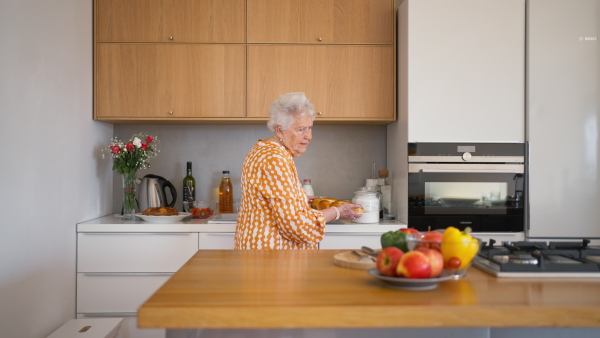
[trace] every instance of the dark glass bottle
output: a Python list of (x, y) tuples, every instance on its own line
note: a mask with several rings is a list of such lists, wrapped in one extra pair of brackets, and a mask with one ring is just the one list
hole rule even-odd
[[(187, 162), (187, 176), (183, 180), (183, 200), (184, 210), (187, 212), (193, 208), (193, 203), (195, 200), (195, 179), (192, 174), (192, 162)], [(186, 209), (186, 203), (187, 202), (188, 206)]]

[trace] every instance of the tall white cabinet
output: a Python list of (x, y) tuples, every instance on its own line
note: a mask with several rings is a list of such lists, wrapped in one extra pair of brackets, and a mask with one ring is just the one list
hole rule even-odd
[(408, 174), (407, 143), (412, 142), (463, 142), (500, 143), (525, 142), (525, 0), (403, 0), (398, 9), (398, 94), (397, 121), (387, 126), (387, 166), (393, 186), (392, 200), (396, 203), (399, 220), (406, 223), (408, 219), (407, 180)]
[(420, 0), (416, 1), (406, 0), (399, 7), (398, 29), (399, 85), (399, 120), (407, 123), (408, 142), (524, 142), (524, 120), (525, 18), (525, 0)]

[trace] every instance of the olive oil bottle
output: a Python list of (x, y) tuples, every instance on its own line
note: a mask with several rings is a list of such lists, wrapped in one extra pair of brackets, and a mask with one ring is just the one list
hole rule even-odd
[(193, 208), (193, 203), (195, 200), (195, 179), (192, 174), (192, 162), (187, 162), (187, 174), (183, 180), (183, 210), (187, 212)]
[(231, 181), (229, 175), (229, 171), (223, 171), (222, 174), (223, 174), (220, 185), (219, 190), (219, 209), (220, 213), (233, 213), (233, 191)]

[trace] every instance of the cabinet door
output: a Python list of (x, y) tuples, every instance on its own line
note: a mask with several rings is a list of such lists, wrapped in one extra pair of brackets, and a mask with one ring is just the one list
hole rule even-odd
[(394, 0), (248, 0), (248, 42), (253, 43), (347, 43), (374, 44), (394, 44), (394, 26), (395, 4)]
[(395, 71), (394, 46), (344, 46), (254, 45), (248, 47), (248, 117), (268, 117), (268, 112), (271, 102), (281, 94), (292, 92), (303, 91), (313, 103), (318, 114), (317, 121), (338, 120), (382, 120), (393, 121), (395, 117)]
[[(407, 122), (408, 142), (438, 142), (456, 143), (469, 142), (494, 143), (503, 142), (525, 142), (525, 102), (526, 47), (526, 7), (523, 0), (485, 1), (429, 1), (406, 1), (401, 4), (399, 12), (400, 22), (399, 74), (402, 74), (399, 93), (403, 117)], [(552, 32), (547, 32), (548, 37), (552, 36)]]
[(175, 272), (193, 256), (198, 251), (198, 233), (78, 233), (78, 255), (77, 272), (102, 273), (100, 272), (116, 273), (145, 272)]
[(170, 278), (171, 274), (105, 274), (77, 273), (77, 313), (89, 315), (98, 315), (112, 313), (119, 313), (131, 315), (136, 313), (139, 307)]
[(248, 0), (248, 43), (278, 42), (295, 43), (333, 43), (333, 0)]
[(118, 0), (95, 0), (95, 33), (97, 42), (113, 42), (136, 41), (140, 42), (149, 41), (167, 41), (166, 33), (162, 31), (165, 23), (164, 14), (164, 0), (130, 0), (126, 1)]
[(167, 26), (169, 38), (174, 37), (169, 41), (182, 42), (232, 43), (245, 43), (245, 0), (165, 0), (171, 14), (168, 19)]
[(106, 44), (96, 44), (95, 99), (95, 117), (108, 117), (112, 116), (131, 117), (156, 117), (168, 110), (169, 105), (165, 103), (165, 98), (169, 85), (167, 81), (168, 67), (165, 47), (160, 45)]
[(359, 249), (363, 246), (367, 246), (376, 249), (381, 248), (380, 237), (381, 239), (381, 233), (328, 233), (319, 244), (319, 249)]
[(95, 114), (96, 118), (116, 117), (139, 118), (224, 117), (243, 117), (245, 113), (245, 46), (238, 45), (205, 44), (201, 45), (181, 44), (102, 44), (96, 46), (96, 63)]
[(200, 250), (210, 249), (225, 250), (232, 250), (234, 247), (234, 241), (235, 233), (229, 232), (231, 233), (199, 233), (199, 246), (198, 246)]
[(96, 42), (218, 42), (229, 43), (236, 42), (241, 43), (245, 41), (245, 4), (243, 0), (96, 0)]
[(173, 117), (245, 117), (245, 45), (213, 45), (173, 45), (164, 47), (173, 47), (170, 56), (171, 67), (169, 73), (170, 78), (167, 82), (171, 83), (168, 93), (171, 98)]

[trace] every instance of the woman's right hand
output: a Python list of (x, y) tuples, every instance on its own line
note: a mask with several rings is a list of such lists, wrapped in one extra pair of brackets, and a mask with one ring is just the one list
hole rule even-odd
[(349, 219), (351, 220), (362, 217), (362, 214), (355, 211), (354, 209), (362, 208), (360, 207), (362, 206), (358, 204), (349, 203), (345, 204), (344, 204), (337, 207), (340, 212), (340, 219)]

